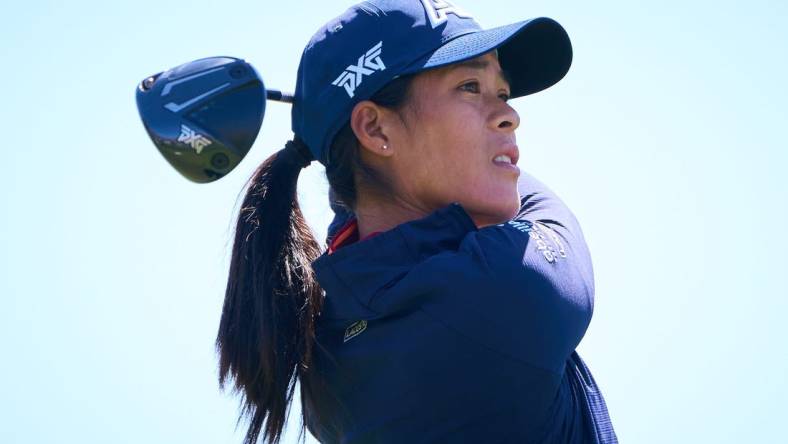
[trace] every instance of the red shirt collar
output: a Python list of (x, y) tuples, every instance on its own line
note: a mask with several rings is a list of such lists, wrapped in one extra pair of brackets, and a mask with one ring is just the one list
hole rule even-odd
[[(355, 217), (351, 217), (338, 231), (328, 248), (328, 254), (331, 254), (340, 248), (354, 243), (359, 241), (359, 237), (357, 220)], [(363, 241), (383, 232), (377, 231), (366, 236), (362, 239)]]

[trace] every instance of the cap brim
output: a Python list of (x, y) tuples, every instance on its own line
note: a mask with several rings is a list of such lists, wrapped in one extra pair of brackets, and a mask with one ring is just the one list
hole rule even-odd
[(561, 80), (568, 71), (572, 61), (572, 49), (570, 40), (564, 28), (557, 21), (544, 17), (540, 17), (525, 21), (487, 30), (465, 34), (453, 39), (408, 67), (402, 74), (413, 73), (474, 58), (498, 48), (499, 63), (511, 79), (511, 98), (520, 97), (546, 89)]

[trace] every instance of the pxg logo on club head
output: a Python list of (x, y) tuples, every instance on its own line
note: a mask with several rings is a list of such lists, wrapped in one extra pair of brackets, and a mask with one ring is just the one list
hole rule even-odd
[(224, 176), (237, 166), (250, 149), (259, 132), (265, 112), (266, 92), (263, 81), (251, 65), (241, 59), (229, 57), (210, 57), (183, 64), (164, 72), (148, 77), (139, 84), (136, 91), (137, 107), (148, 135), (166, 160), (187, 179), (199, 183), (212, 182)]

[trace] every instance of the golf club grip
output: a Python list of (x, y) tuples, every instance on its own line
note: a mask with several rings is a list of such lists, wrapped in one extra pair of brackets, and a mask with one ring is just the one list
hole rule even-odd
[(270, 90), (266, 90), (266, 95), (268, 100), (272, 100), (282, 102), (289, 103), (293, 103), (293, 95), (291, 94), (276, 90), (272, 90), (268, 89)]

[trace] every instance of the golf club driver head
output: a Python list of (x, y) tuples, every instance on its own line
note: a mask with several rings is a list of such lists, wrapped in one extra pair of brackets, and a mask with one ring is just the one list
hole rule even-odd
[(210, 57), (193, 61), (145, 78), (136, 88), (136, 102), (141, 119), (150, 138), (167, 161), (182, 175), (193, 182), (204, 183), (213, 182), (233, 170), (250, 150), (260, 130), (266, 107), (266, 89), (260, 76), (250, 64), (241, 59), (230, 57)]

